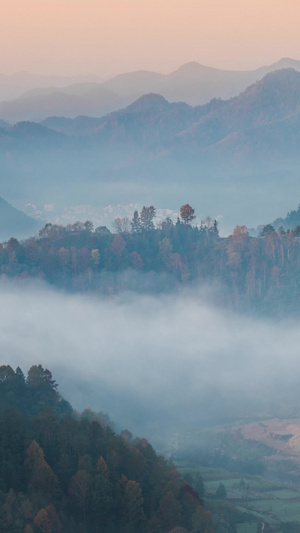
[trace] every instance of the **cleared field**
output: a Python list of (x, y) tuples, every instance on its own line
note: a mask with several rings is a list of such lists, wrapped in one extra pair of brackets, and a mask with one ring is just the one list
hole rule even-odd
[(262, 500), (251, 503), (252, 502), (248, 503), (251, 508), (253, 504), (253, 509), (262, 513), (266, 512), (271, 513), (273, 517), (278, 519), (278, 522), (300, 522), (300, 505), (299, 501), (290, 501), (284, 500), (270, 499), (268, 500)]
[(257, 533), (257, 524), (255, 523), (249, 523), (251, 522), (247, 523), (241, 524), (237, 526), (237, 533)]
[(223, 484), (224, 484), (227, 490), (230, 489), (235, 489), (239, 486), (241, 479), (242, 478), (238, 478), (228, 479), (224, 478), (216, 480), (210, 481), (205, 481), (205, 487), (207, 491), (213, 490), (217, 489), (220, 483), (221, 480)]
[[(223, 521), (235, 525), (237, 533), (257, 533), (264, 523), (267, 529), (268, 524), (278, 533), (285, 531), (300, 531), (300, 419), (294, 420), (284, 420), (275, 419), (236, 426), (225, 430), (207, 431), (206, 435), (207, 441), (212, 437), (212, 446), (216, 460), (216, 468), (213, 467), (214, 457), (205, 453), (194, 454), (192, 460), (182, 461), (177, 465), (182, 474), (187, 473), (192, 479), (196, 472), (200, 473), (204, 483), (205, 491), (205, 505), (212, 513), (217, 525)], [(227, 497), (217, 500), (216, 492), (221, 482), (226, 487)], [(260, 471), (261, 465), (266, 467)], [(210, 466), (204, 468), (205, 463)]]
[(280, 490), (268, 491), (268, 495), (273, 496), (276, 498), (283, 500), (289, 500), (298, 499), (300, 503), (300, 492), (296, 490), (286, 489), (282, 489)]

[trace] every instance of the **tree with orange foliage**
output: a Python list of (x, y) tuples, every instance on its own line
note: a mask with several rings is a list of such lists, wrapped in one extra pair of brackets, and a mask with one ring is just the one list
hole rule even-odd
[(195, 210), (188, 204), (184, 204), (186, 205), (181, 206), (180, 211), (180, 216), (182, 220), (185, 224), (190, 224), (195, 218)]

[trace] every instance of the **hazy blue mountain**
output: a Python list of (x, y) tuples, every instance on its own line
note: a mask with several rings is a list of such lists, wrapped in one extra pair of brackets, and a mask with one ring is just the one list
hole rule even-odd
[(201, 209), (200, 217), (209, 214), (253, 227), (261, 222), (273, 220), (278, 212), (287, 212), (298, 191), (300, 142), (300, 73), (292, 69), (284, 69), (269, 74), (249, 87), (238, 96), (227, 100), (214, 99), (207, 104), (193, 107), (185, 103), (170, 103), (162, 95), (152, 94), (144, 95), (128, 106), (99, 118), (82, 116), (72, 119), (64, 117), (49, 117), (40, 124), (23, 122), (0, 132), (0, 157), (2, 168), (2, 194), (19, 205), (19, 198), (23, 203), (52, 204), (62, 211), (65, 206), (87, 205), (101, 206), (136, 203), (157, 205), (175, 210), (193, 197)]
[(64, 135), (35, 122), (23, 121), (11, 126), (5, 126), (0, 132), (0, 150), (12, 150), (16, 152), (20, 149), (24, 148), (31, 151), (45, 147), (46, 149), (54, 147), (59, 147), (63, 145), (65, 139)]
[[(130, 104), (143, 95), (150, 93), (155, 93), (163, 96), (170, 102), (182, 101), (194, 106), (204, 104), (215, 98), (227, 99), (237, 95), (268, 73), (279, 69), (292, 68), (300, 72), (300, 61), (286, 58), (272, 64), (255, 70), (243, 71), (223, 70), (202, 65), (196, 62), (186, 63), (170, 74), (162, 74), (146, 71), (139, 71), (121, 74), (102, 83), (95, 77), (76, 78), (50, 77), (33, 77), (26, 74), (0, 78), (2, 85), (0, 91), (0, 118), (13, 122), (24, 120), (42, 120), (54, 115), (73, 118), (79, 115), (86, 115), (98, 117), (119, 109)], [(12, 87), (9, 91), (5, 93), (5, 87)], [(16, 83), (16, 88), (10, 85)]]
[(34, 141), (40, 144), (63, 144), (67, 141), (69, 146), (80, 147), (77, 140), (72, 141), (72, 137), (80, 137), (92, 146), (103, 147), (107, 146), (140, 148), (154, 154), (164, 152), (166, 157), (180, 152), (181, 156), (193, 153), (197, 155), (229, 157), (236, 154), (246, 157), (255, 155), (266, 156), (272, 154), (298, 154), (300, 109), (300, 73), (292, 69), (282, 69), (268, 74), (261, 80), (252, 85), (238, 96), (225, 101), (214, 99), (209, 104), (193, 107), (184, 103), (170, 103), (163, 96), (156, 94), (144, 95), (125, 108), (99, 118), (80, 116), (72, 120), (65, 117), (49, 117), (40, 124), (23, 121), (2, 133), (1, 146), (7, 137), (13, 147), (13, 141)]
[(0, 120), (0, 129), (7, 129), (11, 127), (11, 124), (8, 122), (1, 119)]
[(57, 88), (79, 83), (101, 82), (103, 80), (98, 76), (92, 75), (84, 76), (86, 75), (81, 75), (69, 77), (70, 76), (40, 75), (24, 72), (20, 72), (10, 75), (0, 74), (0, 100), (11, 100), (19, 97), (26, 92), (36, 88), (50, 87), (53, 86)]
[(216, 99), (203, 106), (193, 107), (182, 102), (171, 103), (159, 94), (150, 93), (141, 97), (125, 108), (100, 118), (83, 116), (79, 116), (74, 119), (62, 117), (49, 117), (40, 123), (45, 127), (71, 136), (89, 135), (90, 140), (101, 139), (103, 143), (112, 142), (121, 142), (128, 143), (134, 138), (137, 144), (143, 145), (168, 139), (178, 133), (204, 116), (224, 106), (227, 103)]
[(110, 90), (112, 90), (118, 94), (131, 99), (137, 98), (142, 95), (146, 93), (152, 92), (152, 89), (165, 79), (165, 75), (154, 72), (141, 70), (132, 72), (121, 74), (111, 79), (104, 82), (103, 86)]
[[(300, 140), (298, 131), (300, 106), (300, 74), (292, 69), (285, 69), (268, 74), (261, 80), (251, 86), (237, 97), (226, 102), (218, 109), (201, 117), (200, 121), (192, 124), (190, 128), (177, 134), (176, 143), (176, 148), (184, 146), (189, 150), (204, 148), (213, 154), (228, 156), (234, 152), (240, 155), (242, 150), (244, 156), (258, 154), (266, 158), (272, 153), (285, 155), (290, 152), (297, 154)], [(169, 144), (174, 144), (175, 138)]]
[(224, 70), (205, 66), (195, 62), (189, 63), (182, 65), (179, 69), (165, 77), (154, 89), (171, 101), (178, 100), (183, 100), (192, 105), (202, 104), (214, 98), (221, 98), (226, 99), (237, 95), (253, 83), (260, 79), (268, 73), (278, 69), (291, 68), (300, 71), (300, 62), (292, 59), (283, 59), (269, 66), (265, 66), (255, 70), (245, 71)]
[(156, 94), (145, 95), (125, 108), (98, 119), (86, 117), (79, 117), (72, 121), (64, 118), (53, 117), (44, 121), (43, 125), (69, 135), (89, 135), (91, 141), (112, 145), (120, 144), (146, 148), (153, 153), (164, 151), (168, 154), (178, 151), (199, 154), (229, 156), (236, 153), (246, 156), (255, 153), (263, 156), (272, 153), (297, 153), (299, 140), (298, 127), (300, 116), (300, 74), (291, 68), (270, 73), (244, 91), (239, 96), (226, 101), (212, 100), (208, 105), (192, 107), (184, 103), (169, 103), (163, 96)]
[(78, 87), (74, 86), (63, 91), (55, 88), (50, 90), (42, 89), (28, 93), (16, 100), (0, 102), (0, 117), (11, 122), (28, 121), (39, 121), (44, 119), (49, 116), (58, 115), (63, 115), (67, 117), (75, 117), (79, 115), (90, 115), (101, 116), (123, 105), (123, 99), (111, 91), (97, 84), (80, 84)]
[(2, 198), (0, 196), (0, 240), (3, 241), (7, 240), (11, 237), (20, 238), (28, 237), (37, 233), (38, 229), (43, 225), (43, 222), (39, 222), (31, 217), (27, 216), (26, 214), (12, 206)]
[(133, 99), (146, 93), (153, 92), (160, 94), (170, 101), (183, 101), (192, 105), (196, 105), (203, 104), (214, 98), (221, 98), (226, 99), (237, 95), (266, 74), (275, 70), (286, 68), (293, 68), (300, 71), (300, 61), (287, 58), (285, 58), (273, 64), (254, 70), (245, 71), (225, 70), (202, 65), (196, 62), (187, 63), (181, 66), (175, 71), (166, 75), (159, 75), (155, 73), (140, 71), (121, 75), (107, 81), (103, 84), (106, 88), (110, 89), (122, 96)]

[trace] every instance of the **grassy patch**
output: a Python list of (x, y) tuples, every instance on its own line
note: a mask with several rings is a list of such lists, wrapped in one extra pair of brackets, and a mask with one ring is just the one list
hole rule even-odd
[(252, 522), (245, 522), (247, 523), (237, 525), (237, 533), (257, 533), (257, 524)]
[(289, 489), (278, 489), (280, 490), (269, 491), (269, 493), (268, 494), (277, 498), (281, 500), (288, 500), (299, 499), (300, 502), (300, 492), (295, 490)]

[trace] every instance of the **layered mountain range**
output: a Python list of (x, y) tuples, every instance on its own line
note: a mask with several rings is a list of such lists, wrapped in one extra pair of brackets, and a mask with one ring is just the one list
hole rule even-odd
[[(60, 202), (61, 206), (95, 203), (101, 205), (136, 202), (149, 203), (176, 209), (191, 197), (200, 197), (204, 214), (231, 216), (237, 224), (242, 214), (244, 223), (256, 226), (259, 221), (273, 220), (278, 212), (286, 212), (294, 204), (298, 181), (300, 133), (300, 72), (293, 69), (282, 69), (267, 74), (238, 95), (227, 100), (214, 99), (204, 105), (194, 106), (181, 102), (168, 102), (163, 95), (152, 93), (142, 96), (130, 105), (101, 117), (80, 116), (73, 119), (66, 117), (50, 117), (38, 123), (22, 121), (10, 127), (4, 120), (0, 124), (0, 156), (2, 168), (1, 195), (20, 208), (20, 197), (26, 202), (47, 204)], [(261, 204), (260, 216), (252, 217), (253, 209)], [(284, 191), (280, 188), (284, 182)], [(234, 199), (234, 208), (230, 207)]]
[(95, 146), (118, 146), (139, 148), (162, 156), (178, 154), (178, 150), (188, 153), (220, 154), (224, 155), (258, 153), (265, 156), (271, 153), (285, 155), (293, 152), (298, 153), (300, 116), (300, 73), (292, 69), (283, 69), (268, 74), (261, 80), (252, 85), (238, 96), (228, 100), (214, 99), (207, 104), (193, 107), (185, 103), (170, 103), (160, 94), (150, 94), (142, 96), (132, 104), (119, 111), (97, 118), (80, 116), (74, 119), (63, 117), (50, 117), (38, 124), (30, 122), (21, 122), (12, 127), (3, 120), (1, 124), (1, 145), (18, 143), (37, 142), (41, 145), (69, 145), (73, 142), (77, 146), (86, 139)]
[(160, 74), (155, 72), (141, 71), (122, 74), (102, 82), (97, 77), (73, 78), (32, 76), (24, 74), (9, 76), (0, 76), (0, 117), (12, 123), (24, 120), (40, 121), (51, 115), (61, 115), (69, 118), (73, 118), (79, 115), (86, 115), (99, 117), (107, 113), (128, 105), (145, 94), (152, 93), (160, 94), (170, 101), (183, 101), (193, 106), (204, 104), (214, 98), (226, 99), (235, 96), (268, 73), (279, 69), (290, 68), (300, 71), (300, 61), (285, 58), (271, 65), (248, 71), (232, 71), (208, 67), (195, 62), (184, 64), (175, 71), (169, 74)]

